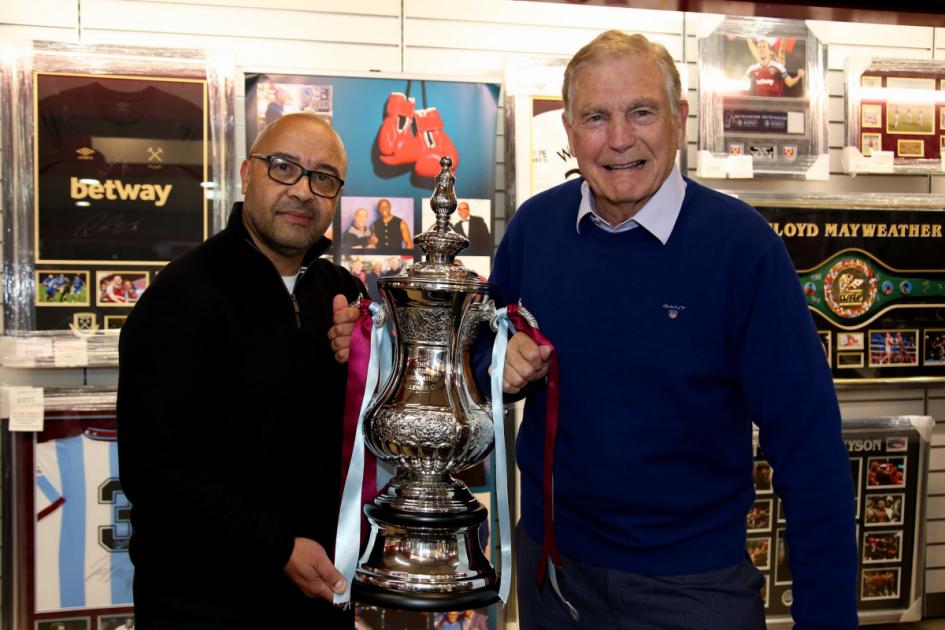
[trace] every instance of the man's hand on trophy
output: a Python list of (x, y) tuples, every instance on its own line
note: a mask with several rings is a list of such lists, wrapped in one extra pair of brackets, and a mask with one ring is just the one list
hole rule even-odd
[(553, 350), (551, 346), (537, 344), (526, 334), (518, 331), (509, 341), (504, 370), (503, 391), (507, 394), (516, 394), (529, 383), (543, 379), (547, 374), (549, 367), (549, 361)]
[(347, 298), (340, 294), (333, 297), (333, 326), (328, 330), (328, 335), (335, 358), (340, 364), (347, 363), (353, 328), (359, 316), (359, 309), (355, 307), (350, 307)]
[(334, 593), (343, 593), (346, 585), (342, 575), (333, 565), (322, 546), (314, 540), (298, 537), (294, 541), (294, 547), (289, 560), (283, 569), (286, 574), (307, 597), (327, 599), (331, 603)]

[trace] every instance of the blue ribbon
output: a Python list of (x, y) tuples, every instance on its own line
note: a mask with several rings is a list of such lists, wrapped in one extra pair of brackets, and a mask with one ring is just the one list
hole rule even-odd
[[(365, 382), (365, 388), (354, 437), (353, 449), (344, 487), (339, 515), (338, 527), (336, 535), (334, 565), (344, 578), (346, 583), (345, 592), (333, 594), (333, 603), (338, 604), (346, 604), (350, 601), (351, 588), (357, 563), (360, 543), (362, 492), (365, 452), (363, 433), (363, 424), (365, 415), (378, 384), (380, 365), (387, 365), (388, 376), (390, 371), (390, 349), (391, 343), (385, 327), (379, 323), (378, 313), (381, 307), (377, 304), (371, 303), (370, 308), (374, 325), (372, 329), (369, 360)], [(386, 360), (384, 356), (385, 340), (387, 349)]]
[(497, 504), (499, 515), (501, 569), (499, 588), (499, 596), (503, 604), (507, 603), (510, 592), (512, 565), (512, 551), (508, 489), (508, 478), (504, 421), (503, 387), (505, 360), (507, 352), (509, 335), (518, 331), (508, 318), (506, 308), (501, 308), (496, 311), (497, 334), (493, 345), (491, 367), (491, 395), (495, 442), (496, 480)]

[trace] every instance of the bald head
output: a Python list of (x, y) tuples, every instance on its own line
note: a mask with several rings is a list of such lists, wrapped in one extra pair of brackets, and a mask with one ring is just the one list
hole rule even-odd
[(284, 137), (294, 135), (303, 141), (309, 138), (332, 151), (340, 160), (338, 176), (344, 179), (347, 171), (347, 157), (342, 140), (333, 127), (323, 119), (310, 112), (301, 112), (284, 115), (265, 127), (257, 136), (249, 150), (248, 154), (279, 152)]

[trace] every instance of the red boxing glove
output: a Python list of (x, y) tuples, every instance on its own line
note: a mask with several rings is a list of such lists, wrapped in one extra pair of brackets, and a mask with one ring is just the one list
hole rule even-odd
[(388, 165), (407, 164), (414, 163), (421, 153), (422, 146), (420, 140), (413, 133), (412, 126), (415, 108), (415, 101), (401, 93), (394, 92), (389, 95), (385, 110), (385, 117), (378, 132), (377, 138), (381, 161)]
[(444, 130), (444, 125), (436, 108), (432, 107), (424, 110), (417, 110), (414, 115), (421, 148), (421, 154), (416, 160), (414, 171), (418, 176), (432, 178), (440, 172), (440, 158), (448, 156), (454, 161), (451, 169), (454, 173), (458, 165), (458, 155), (455, 147)]

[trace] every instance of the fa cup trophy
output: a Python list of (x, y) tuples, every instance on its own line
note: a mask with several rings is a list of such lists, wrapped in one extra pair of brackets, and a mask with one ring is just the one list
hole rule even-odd
[(470, 242), (450, 228), (449, 217), (457, 206), (450, 158), (443, 158), (430, 203), (436, 215), (436, 226), (414, 238), (425, 254), (424, 260), (398, 274), (378, 279), (386, 317), (392, 320), (394, 345), (392, 374), (368, 407), (364, 421), (364, 442), (378, 459), (396, 465), (396, 475), (364, 510), (371, 527), (368, 545), (357, 566), (351, 595), (359, 603), (413, 610), (460, 610), (485, 606), (497, 601), (497, 575), (479, 544), (478, 531), (488, 514), (465, 486), (451, 474), (481, 463), (494, 446), (492, 407), (475, 388), (469, 352), (479, 324), (496, 316), (487, 283), (454, 259)]

